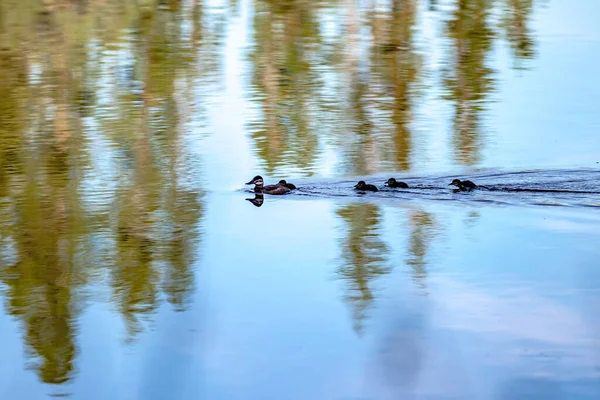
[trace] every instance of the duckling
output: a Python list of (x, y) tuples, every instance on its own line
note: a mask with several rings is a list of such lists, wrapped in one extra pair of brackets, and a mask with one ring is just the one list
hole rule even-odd
[(400, 181), (396, 181), (396, 179), (394, 178), (389, 178), (385, 185), (391, 188), (409, 188), (409, 186), (404, 182)]
[(370, 191), (377, 192), (378, 190), (379, 189), (375, 186), (371, 184), (366, 184), (365, 181), (360, 181), (353, 187), (357, 190), (364, 191)]
[(280, 195), (289, 193), (291, 190), (287, 186), (283, 186), (279, 184), (272, 185), (268, 185), (264, 186), (263, 178), (260, 175), (256, 175), (250, 182), (246, 183), (248, 185), (253, 184), (255, 185), (254, 190), (255, 193), (260, 193), (274, 195)]
[(471, 181), (470, 180), (466, 180), (462, 181), (458, 179), (454, 179), (449, 185), (455, 186), (457, 187), (459, 191), (470, 191), (477, 188), (479, 187)]
[(296, 190), (297, 188), (294, 184), (290, 183), (287, 183), (286, 180), (281, 180), (277, 183), (281, 186), (283, 186), (289, 188), (291, 190)]

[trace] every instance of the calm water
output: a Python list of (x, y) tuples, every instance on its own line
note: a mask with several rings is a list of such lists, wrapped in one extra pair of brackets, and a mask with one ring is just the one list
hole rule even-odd
[[(597, 71), (600, 55), (599, 2), (558, 0), (191, 1), (73, 1), (1, 0), (0, 9), (0, 399), (39, 399), (54, 395), (86, 400), (239, 399), (361, 399), (600, 399), (600, 80)], [(283, 177), (302, 187), (295, 195), (265, 198), (260, 208), (245, 200), (254, 197), (242, 184), (258, 173), (271, 183)], [(360, 178), (379, 185), (391, 175), (407, 181), (414, 190), (360, 195), (350, 189)], [(446, 185), (455, 177), (466, 177), (495, 189), (453, 194)]]

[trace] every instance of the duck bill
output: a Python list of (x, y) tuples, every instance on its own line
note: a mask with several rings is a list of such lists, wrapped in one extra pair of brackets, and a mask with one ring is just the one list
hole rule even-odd
[(245, 183), (245, 185), (249, 185), (254, 184), (254, 181), (250, 181), (250, 182)]

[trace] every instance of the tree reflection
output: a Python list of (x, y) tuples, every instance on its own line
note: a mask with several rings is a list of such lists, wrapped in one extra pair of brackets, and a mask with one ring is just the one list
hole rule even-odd
[[(487, 0), (457, 0), (456, 8), (447, 24), (447, 33), (452, 42), (451, 52), (449, 56), (450, 69), (446, 72), (444, 82), (447, 89), (447, 98), (454, 103), (453, 136), (455, 155), (458, 162), (465, 165), (474, 165), (479, 163), (483, 144), (481, 121), (483, 112), (489, 101), (488, 97), (494, 87), (494, 70), (488, 66), (488, 56), (498, 35), (490, 21), (495, 3)], [(533, 57), (533, 40), (528, 30), (527, 23), (532, 11), (533, 0), (508, 0), (505, 8), (503, 25), (507, 32), (507, 36), (516, 59), (523, 60)]]
[[(494, 87), (493, 69), (488, 65), (493, 42), (502, 38), (500, 31), (505, 31), (516, 59), (521, 61), (533, 57), (534, 41), (527, 25), (533, 9), (533, 0), (507, 0), (503, 3), (484, 0), (456, 0), (451, 7), (439, 8), (437, 2), (431, 1), (425, 6), (414, 0), (395, 0), (362, 4), (354, 1), (338, 3), (292, 0), (277, 3), (263, 0), (257, 2), (254, 14), (254, 44), (250, 53), (253, 98), (258, 114), (250, 123), (255, 146), (268, 171), (272, 174), (291, 167), (311, 175), (323, 148), (333, 143), (339, 168), (348, 174), (367, 175), (383, 169), (394, 170), (410, 170), (414, 139), (411, 131), (417, 115), (420, 94), (433, 88), (425, 88), (423, 65), (435, 70), (433, 57), (424, 52), (416, 39), (425, 10), (430, 10), (429, 18), (446, 20), (446, 33), (451, 41), (443, 44), (449, 65), (443, 72), (444, 98), (453, 104), (452, 140), (456, 161), (465, 165), (475, 165), (481, 160), (481, 150), (485, 143), (482, 119)], [(502, 10), (502, 23), (495, 23), (490, 16)], [(332, 21), (331, 15), (343, 16)]]
[(481, 112), (484, 108), (486, 97), (493, 88), (492, 69), (486, 65), (487, 56), (491, 49), (494, 33), (490, 26), (489, 17), (491, 10), (491, 3), (487, 0), (458, 0), (457, 7), (447, 25), (448, 34), (453, 44), (453, 51), (450, 57), (450, 68), (444, 82), (448, 90), (447, 98), (454, 102), (455, 109), (453, 124), (454, 135), (453, 139), (456, 159), (463, 165), (474, 165), (480, 160), (481, 136), (481, 129), (480, 124)]
[(533, 8), (533, 0), (506, 0), (505, 9), (503, 15), (503, 25), (505, 29), (518, 67), (522, 62), (532, 58), (535, 54), (534, 43), (531, 30), (529, 26), (529, 20), (531, 16)]
[[(200, 238), (200, 224), (205, 211), (202, 193), (186, 181), (197, 169), (187, 134), (191, 118), (203, 119), (207, 113), (202, 102), (222, 82), (223, 46), (229, 16), (241, 9), (239, 0), (227, 1), (225, 9), (202, 1), (69, 1), (7, 0), (0, 2), (0, 220), (1, 279), (5, 287), (5, 307), (23, 326), (24, 343), (43, 382), (61, 383), (71, 379), (77, 352), (77, 319), (83, 310), (86, 288), (108, 274), (111, 293), (132, 340), (164, 299), (176, 310), (185, 310), (194, 287), (194, 251)], [(250, 121), (251, 138), (269, 173), (281, 168), (295, 168), (307, 174), (315, 172), (327, 146), (333, 151), (339, 167), (349, 174), (373, 173), (381, 167), (398, 170), (410, 170), (414, 139), (412, 131), (427, 54), (423, 54), (415, 39), (420, 9), (417, 0), (375, 1), (364, 7), (356, 1), (256, 0), (253, 11), (253, 43), (249, 54), (252, 101), (258, 109), (258, 117)], [(465, 165), (477, 164), (483, 144), (481, 117), (493, 85), (493, 73), (486, 60), (498, 35), (489, 17), (498, 3), (485, 0), (457, 0), (447, 25), (450, 65), (443, 82), (455, 110), (453, 125), (456, 160)], [(352, 306), (355, 329), (360, 333), (374, 298), (373, 279), (388, 272), (386, 246), (379, 236), (381, 213), (376, 204), (356, 203), (337, 210), (345, 226), (339, 275), (347, 285), (346, 299)], [(518, 60), (534, 56), (534, 39), (529, 26), (534, 0), (505, 0), (502, 26)], [(428, 213), (413, 213), (409, 262), (419, 280), (425, 275), (425, 254), (436, 223)], [(427, 4), (442, 13), (433, 0)]]
[[(187, 308), (194, 285), (193, 263), (200, 231), (198, 226), (204, 211), (203, 194), (185, 182), (197, 164), (185, 145), (184, 128), (193, 105), (192, 83), (202, 82), (209, 91), (219, 67), (218, 57), (222, 27), (214, 17), (205, 27), (194, 20), (194, 34), (189, 36), (184, 23), (203, 13), (200, 1), (189, 7), (178, 1), (171, 1), (163, 7), (132, 7), (136, 2), (122, 2), (109, 7), (115, 18), (105, 18), (106, 9), (98, 1), (69, 3), (44, 2), (41, 13), (32, 1), (0, 3), (0, 171), (0, 222), (4, 228), (0, 234), (0, 278), (5, 286), (6, 310), (21, 322), (27, 351), (42, 382), (58, 384), (69, 381), (73, 374), (77, 351), (77, 319), (84, 307), (87, 284), (102, 278), (102, 268), (109, 270), (113, 297), (125, 320), (131, 338), (142, 329), (140, 319), (150, 317), (163, 296), (178, 312)], [(103, 48), (119, 49), (104, 52)]]
[(383, 108), (390, 116), (392, 127), (392, 144), (393, 166), (395, 170), (408, 170), (410, 166), (410, 159), (412, 148), (410, 126), (412, 119), (414, 99), (418, 93), (416, 87), (421, 65), (421, 58), (416, 51), (413, 38), (416, 13), (416, 5), (414, 0), (392, 0), (389, 15), (374, 17), (373, 26), (380, 26), (379, 19), (383, 20), (383, 29), (374, 29), (374, 43), (375, 73), (380, 68), (383, 92), (377, 97), (388, 100), (383, 102)]
[[(180, 20), (167, 13), (140, 14), (136, 41), (140, 50), (130, 69), (131, 83), (117, 93), (119, 97), (128, 97), (135, 81), (143, 81), (142, 99), (123, 115), (136, 115), (137, 129), (134, 135), (127, 135), (128, 157), (124, 157), (120, 175), (128, 177), (120, 185), (117, 197), (118, 220), (116, 240), (118, 253), (112, 275), (115, 298), (125, 318), (127, 329), (132, 337), (142, 329), (140, 317), (149, 315), (157, 308), (161, 274), (164, 281), (162, 285), (168, 299), (178, 311), (185, 309), (188, 295), (193, 288), (193, 274), (190, 268), (194, 260), (190, 247), (196, 243), (197, 232), (195, 226), (202, 212), (201, 193), (184, 188), (180, 185), (182, 141), (180, 127), (181, 118), (176, 96), (179, 90), (185, 99), (189, 87), (177, 88), (179, 79), (186, 80), (192, 73), (197, 54), (181, 38), (183, 34)], [(116, 123), (120, 128), (128, 128), (127, 121), (121, 120)], [(177, 1), (169, 5), (172, 12), (180, 9)], [(201, 12), (196, 8), (191, 11), (197, 15)]]
[(364, 322), (375, 296), (373, 292), (373, 281), (382, 275), (389, 273), (390, 269), (387, 265), (388, 248), (379, 235), (381, 220), (381, 212), (377, 205), (370, 203), (356, 203), (338, 209), (336, 213), (344, 223), (342, 231), (345, 235), (341, 240), (342, 264), (337, 271), (338, 277), (345, 282), (347, 292), (344, 299), (350, 304), (352, 311), (353, 325), (358, 334), (362, 334), (364, 327)]
[[(10, 110), (8, 123), (0, 141), (2, 150), (10, 162), (9, 170), (4, 168), (1, 192), (5, 200), (3, 242), (13, 242), (10, 272), (18, 278), (5, 281), (7, 287), (8, 311), (23, 322), (26, 343), (40, 377), (45, 383), (63, 383), (70, 378), (76, 353), (74, 320), (79, 312), (77, 289), (86, 279), (85, 273), (77, 259), (78, 247), (83, 239), (85, 222), (80, 203), (81, 198), (77, 188), (77, 177), (88, 161), (81, 150), (81, 126), (78, 114), (71, 104), (80, 82), (72, 71), (80, 66), (79, 60), (70, 60), (63, 49), (68, 46), (61, 32), (56, 31), (50, 36), (45, 29), (40, 32), (50, 45), (45, 54), (49, 74), (41, 76), (40, 85), (31, 85), (24, 73), (30, 66), (26, 56), (16, 56), (11, 64), (2, 64), (3, 76), (16, 77), (1, 84), (17, 94), (6, 99), (2, 109)], [(51, 15), (47, 15), (46, 22), (50, 25), (54, 22)]]
[(254, 100), (260, 105), (259, 118), (251, 122), (250, 127), (256, 146), (258, 155), (264, 160), (266, 169), (270, 173), (283, 164), (310, 171), (319, 152), (318, 141), (314, 126), (315, 108), (319, 107), (318, 96), (319, 74), (314, 65), (315, 53), (313, 49), (319, 43), (320, 35), (315, 13), (319, 3), (300, 0), (274, 1), (259, 0), (255, 3), (254, 22), (254, 46), (249, 56), (253, 66), (251, 83), (255, 91)]
[(17, 49), (0, 49), (0, 71), (2, 78), (0, 86), (0, 131), (1, 135), (0, 144), (0, 198), (8, 195), (13, 179), (11, 175), (18, 172), (22, 172), (23, 165), (21, 152), (21, 139), (19, 133), (24, 130), (27, 125), (27, 111), (21, 101), (27, 90), (26, 61)]
[(426, 284), (425, 280), (427, 276), (426, 264), (427, 264), (426, 258), (427, 252), (432, 240), (436, 235), (437, 229), (437, 225), (432, 214), (425, 211), (418, 211), (410, 214), (410, 223), (411, 229), (408, 253), (409, 257), (406, 262), (413, 270), (413, 279), (420, 289), (426, 289)]
[[(344, 281), (346, 288), (345, 300), (349, 303), (352, 309), (353, 327), (359, 334), (363, 334), (365, 321), (375, 298), (374, 280), (389, 273), (391, 269), (388, 265), (389, 249), (380, 236), (382, 217), (380, 208), (372, 203), (355, 203), (350, 205), (339, 208), (336, 213), (344, 223), (340, 230), (343, 234), (340, 243), (342, 264), (336, 271), (339, 278)], [(417, 211), (409, 213), (410, 232), (407, 263), (412, 269), (413, 280), (421, 290), (425, 290), (427, 273), (427, 253), (432, 241), (437, 236), (438, 226), (433, 215), (426, 211)]]

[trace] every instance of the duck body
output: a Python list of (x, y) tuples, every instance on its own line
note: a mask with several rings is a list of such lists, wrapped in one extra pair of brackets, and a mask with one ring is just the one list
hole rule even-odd
[(269, 187), (264, 187), (254, 186), (256, 187), (254, 189), (255, 193), (260, 193), (272, 195), (281, 195), (289, 193), (291, 190), (288, 188), (284, 186), (274, 185), (269, 185)]
[(363, 181), (359, 181), (354, 187), (356, 190), (363, 191), (370, 191), (377, 192), (378, 190), (379, 189), (375, 186), (371, 184), (367, 184)]
[(278, 185), (286, 187), (291, 190), (296, 190), (297, 188), (294, 184), (286, 182), (286, 180), (280, 180), (278, 183)]
[(409, 188), (409, 186), (404, 182), (400, 181), (396, 181), (396, 179), (395, 178), (391, 178), (384, 184), (387, 186), (391, 188)]
[(278, 183), (274, 185), (264, 185), (264, 179), (260, 176), (255, 176), (251, 181), (246, 183), (248, 185), (253, 184), (255, 185), (254, 190), (255, 193), (274, 195), (281, 195), (289, 193), (291, 190), (290, 188), (281, 184), (283, 180)]
[(470, 191), (475, 189), (479, 187), (476, 184), (469, 180), (466, 180), (462, 181), (458, 179), (454, 179), (449, 185), (455, 186), (457, 187), (459, 191)]

